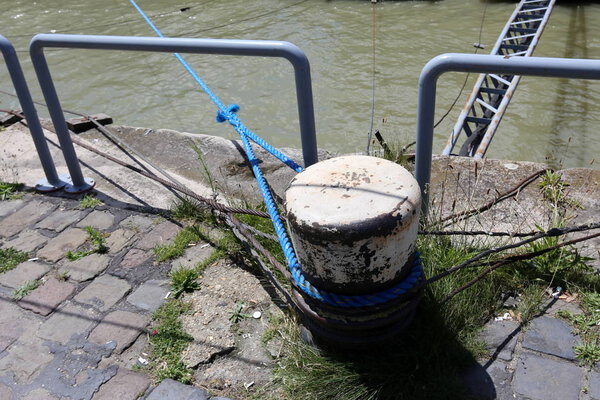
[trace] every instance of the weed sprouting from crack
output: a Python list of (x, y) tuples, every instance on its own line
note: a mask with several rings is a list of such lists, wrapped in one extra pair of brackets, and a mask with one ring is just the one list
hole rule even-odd
[(74, 261), (95, 253), (101, 254), (105, 254), (109, 250), (105, 243), (105, 237), (103, 233), (97, 230), (90, 226), (86, 226), (85, 229), (88, 235), (87, 241), (92, 249), (87, 250), (73, 251), (71, 250), (67, 251), (66, 256), (69, 261)]

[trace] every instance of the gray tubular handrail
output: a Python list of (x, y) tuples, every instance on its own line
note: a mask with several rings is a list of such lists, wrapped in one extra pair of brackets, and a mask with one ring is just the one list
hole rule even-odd
[(318, 161), (312, 88), (309, 62), (304, 52), (292, 43), (279, 41), (210, 39), (172, 38), (109, 36), (47, 34), (38, 34), (30, 41), (30, 55), (64, 154), (75, 187), (85, 187), (86, 184), (82, 175), (63, 115), (62, 110), (43, 51), (45, 47), (83, 49), (142, 51), (252, 56), (287, 58), (294, 68), (302, 146), (305, 166), (310, 166)]
[(422, 217), (426, 218), (428, 207), (428, 193), (431, 171), (435, 104), (437, 79), (446, 72), (501, 73), (515, 75), (524, 75), (548, 77), (588, 79), (600, 80), (600, 60), (553, 58), (531, 57), (511, 57), (492, 55), (480, 55), (453, 53), (436, 56), (426, 64), (420, 76), (419, 85), (417, 120), (415, 175), (421, 189), (422, 197)]
[(27, 121), (28, 126), (41, 163), (46, 179), (36, 182), (36, 189), (40, 191), (49, 191), (58, 190), (67, 183), (60, 179), (57, 173), (54, 162), (45, 139), (42, 127), (20, 64), (15, 49), (9, 40), (0, 34), (0, 47), (10, 76), (20, 104)]

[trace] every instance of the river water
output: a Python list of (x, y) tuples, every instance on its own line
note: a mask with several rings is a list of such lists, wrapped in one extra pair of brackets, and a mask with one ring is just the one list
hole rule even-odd
[[(489, 51), (517, 2), (476, 0), (388, 1), (374, 5), (364, 0), (207, 0), (184, 3), (161, 0), (140, 0), (140, 4), (166, 36), (285, 40), (296, 44), (306, 52), (311, 63), (319, 147), (340, 152), (364, 152), (371, 123), (374, 82), (375, 90), (373, 125), (389, 143), (405, 144), (415, 140), (417, 84), (420, 71), (429, 59), (446, 52), (474, 52), (473, 43), (484, 43)], [(45, 51), (63, 107), (86, 113), (106, 112), (119, 124), (179, 130), (234, 138), (236, 134), (230, 127), (215, 123), (215, 108), (171, 54), (51, 49)], [(600, 148), (600, 82), (524, 77), (490, 147), (488, 157), (520, 160), (547, 161), (557, 166), (598, 168)], [(300, 146), (299, 131), (292, 69), (287, 60), (191, 55), (185, 57), (224, 102), (241, 105), (240, 116), (247, 126), (278, 147)], [(33, 34), (45, 32), (115, 35), (154, 36), (152, 31), (126, 0), (72, 0), (50, 1), (0, 0), (0, 33), (13, 42), (18, 52), (35, 99), (42, 99), (26, 49)], [(559, 1), (537, 48), (535, 56), (600, 59), (600, 2)], [(444, 74), (438, 84), (436, 120), (445, 114), (461, 89), (465, 74)], [(472, 75), (456, 105), (435, 131), (434, 152), (440, 153), (476, 78)], [(4, 64), (0, 68), (0, 89), (13, 91)], [(15, 99), (0, 93), (0, 108), (17, 107)], [(40, 115), (48, 115), (40, 106)]]

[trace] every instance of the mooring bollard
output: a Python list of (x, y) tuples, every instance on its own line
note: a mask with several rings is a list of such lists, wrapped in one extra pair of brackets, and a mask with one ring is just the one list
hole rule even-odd
[(320, 162), (306, 169), (293, 179), (286, 193), (286, 210), (292, 242), (305, 279), (318, 290), (327, 293), (327, 301), (322, 301), (298, 289), (295, 294), (308, 327), (316, 338), (337, 345), (368, 345), (394, 336), (411, 321), (419, 298), (422, 270), (416, 247), (421, 196), (419, 187), (412, 174), (398, 164), (379, 158), (367, 156), (344, 156)]

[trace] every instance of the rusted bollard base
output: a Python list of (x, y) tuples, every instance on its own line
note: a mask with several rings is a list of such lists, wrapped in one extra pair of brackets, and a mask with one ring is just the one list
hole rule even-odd
[(423, 292), (422, 281), (424, 276), (421, 276), (412, 289), (389, 302), (373, 306), (355, 308), (337, 307), (325, 304), (304, 296), (299, 292), (293, 289), (293, 295), (302, 315), (303, 324), (311, 333), (315, 343), (319, 346), (344, 349), (349, 348), (370, 348), (383, 345), (400, 335), (411, 324)]
[(321, 317), (317, 311), (310, 307), (298, 293), (294, 291), (294, 295), (301, 310), (305, 327), (312, 333), (315, 345), (336, 349), (364, 349), (382, 346), (400, 335), (410, 324), (414, 317), (422, 292), (418, 291), (413, 297), (392, 313), (384, 317), (373, 319), (359, 323), (337, 321)]

